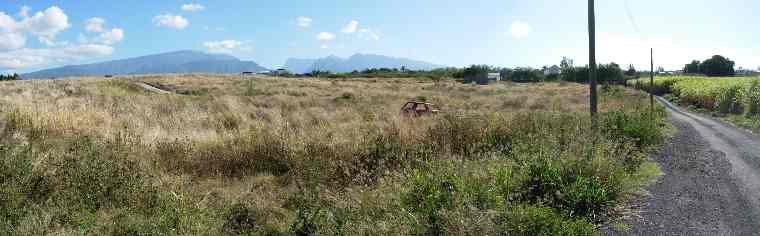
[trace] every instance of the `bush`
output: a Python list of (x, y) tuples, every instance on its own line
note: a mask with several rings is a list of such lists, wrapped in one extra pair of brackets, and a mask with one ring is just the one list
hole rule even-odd
[(754, 116), (760, 116), (760, 79), (755, 79), (749, 87), (746, 92), (746, 99), (747, 115), (751, 117)]
[(501, 231), (509, 235), (589, 235), (597, 235), (595, 228), (592, 224), (580, 219), (568, 219), (564, 217), (559, 213), (552, 209), (538, 205), (518, 205), (505, 210), (500, 215), (498, 222)]
[(50, 199), (64, 206), (71, 207), (75, 209), (86, 209), (92, 211), (96, 211), (102, 208), (112, 208), (126, 206), (136, 207), (143, 206), (150, 207), (156, 196), (144, 180), (146, 178), (139, 169), (137, 163), (125, 157), (118, 147), (103, 147), (87, 136), (74, 139), (64, 144), (70, 150), (62, 156), (51, 160), (50, 166), (51, 170), (42, 176), (40, 194), (45, 199)]
[(716, 111), (723, 114), (743, 114), (743, 106), (740, 96), (741, 96), (742, 88), (736, 84), (735, 86), (726, 87), (722, 91), (716, 98), (716, 102), (715, 107)]
[(225, 139), (220, 142), (201, 143), (181, 141), (161, 141), (156, 144), (157, 157), (159, 162), (168, 170), (191, 174), (198, 177), (208, 177), (221, 176), (238, 178), (260, 173), (267, 173), (279, 176), (285, 174), (290, 169), (291, 165), (288, 148), (283, 139), (265, 131), (240, 135), (233, 138)]
[(564, 195), (565, 204), (572, 215), (588, 216), (603, 213), (604, 207), (608, 206), (612, 199), (609, 192), (600, 180), (596, 177), (587, 178), (582, 176), (577, 176), (574, 182), (564, 189), (565, 197)]
[(239, 205), (234, 205), (230, 213), (229, 214), (227, 222), (224, 224), (223, 228), (228, 232), (233, 234), (240, 235), (246, 233), (253, 233), (257, 231), (261, 230), (259, 224), (260, 224), (257, 213), (251, 209), (243, 205), (237, 204)]
[(700, 71), (704, 74), (708, 76), (732, 76), (736, 74), (734, 68), (735, 62), (730, 60), (729, 59), (719, 55), (716, 55), (711, 58), (701, 63), (699, 67)]
[(430, 149), (440, 156), (447, 154), (452, 154), (460, 156), (470, 156), (483, 150), (483, 132), (485, 129), (486, 121), (478, 117), (465, 117), (449, 114), (446, 114), (436, 119), (434, 125), (427, 130), (425, 139)]
[[(597, 70), (597, 81), (601, 84), (621, 84), (625, 83), (625, 79), (624, 74), (622, 70), (618, 65), (614, 63), (608, 64), (602, 64), (598, 65)], [(568, 81), (580, 83), (588, 83), (589, 79), (589, 69), (586, 65), (586, 67), (570, 67), (563, 69), (561, 76), (563, 80)]]
[(654, 114), (647, 112), (631, 112), (613, 111), (602, 114), (602, 119), (603, 123), (602, 130), (611, 138), (625, 138), (634, 140), (637, 146), (642, 149), (646, 149), (662, 143), (665, 137), (657, 121), (666, 116), (663, 109), (659, 107)]
[(6, 81), (19, 80), (21, 79), (19, 75), (14, 73), (15, 74), (9, 75), (0, 75), (0, 81)]

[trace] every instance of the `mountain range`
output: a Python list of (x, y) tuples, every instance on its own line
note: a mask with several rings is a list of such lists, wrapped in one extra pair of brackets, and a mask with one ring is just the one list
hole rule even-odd
[(426, 62), (403, 58), (397, 58), (372, 54), (356, 54), (348, 58), (343, 58), (335, 56), (329, 56), (324, 58), (314, 59), (301, 59), (291, 58), (286, 61), (284, 68), (292, 72), (301, 74), (311, 72), (315, 70), (324, 71), (336, 72), (340, 73), (345, 72), (351, 72), (355, 70), (359, 71), (372, 68), (404, 68), (412, 70), (428, 70), (445, 67)]
[[(214, 54), (188, 50), (178, 51), (138, 57), (83, 65), (71, 65), (28, 73), (20, 75), (25, 79), (41, 79), (84, 76), (122, 75), (139, 74), (195, 73), (236, 74), (246, 71), (255, 72), (260, 72), (269, 70), (252, 61), (243, 61), (233, 56), (222, 54)], [(403, 58), (397, 58), (371, 54), (356, 54), (348, 58), (343, 58), (332, 56), (316, 59), (297, 59), (291, 58), (286, 61), (284, 68), (294, 73), (302, 74), (311, 72), (315, 70), (335, 72), (350, 72), (356, 70), (360, 71), (371, 68), (406, 68), (412, 70), (427, 70), (444, 67), (430, 63)]]
[(73, 65), (49, 69), (20, 75), (25, 79), (37, 79), (82, 76), (124, 75), (129, 74), (151, 74), (174, 73), (205, 73), (236, 74), (245, 71), (257, 72), (269, 70), (252, 61), (242, 61), (232, 56), (221, 54), (212, 54), (195, 51), (185, 50), (132, 58), (82, 65)]

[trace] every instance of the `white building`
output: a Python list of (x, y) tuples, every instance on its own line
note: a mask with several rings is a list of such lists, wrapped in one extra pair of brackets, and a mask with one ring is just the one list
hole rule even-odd
[(501, 74), (499, 73), (488, 73), (487, 77), (489, 81), (494, 80), (498, 82), (499, 81), (501, 81), (502, 77), (501, 79)]
[(551, 67), (547, 68), (543, 71), (545, 76), (556, 75), (562, 74), (561, 73), (561, 69), (559, 66), (555, 65), (554, 65)]

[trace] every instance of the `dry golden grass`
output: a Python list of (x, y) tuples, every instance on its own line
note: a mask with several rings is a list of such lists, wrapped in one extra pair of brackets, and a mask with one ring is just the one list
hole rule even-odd
[[(161, 203), (171, 205), (144, 219), (138, 214), (125, 214), (122, 208), (95, 208), (96, 220), (90, 223), (95, 233), (114, 234), (117, 228), (135, 229), (124, 233), (154, 232), (159, 229), (147, 227), (147, 221), (172, 219), (172, 234), (198, 234), (239, 233), (240, 228), (257, 232), (295, 232), (309, 228), (298, 223), (305, 219), (317, 222), (336, 220), (308, 217), (309, 202), (315, 201), (331, 214), (344, 211), (362, 215), (343, 229), (346, 234), (365, 234), (376, 232), (412, 234), (418, 231), (418, 219), (396, 214), (402, 203), (398, 191), (403, 188), (409, 173), (430, 160), (477, 159), (469, 170), (478, 170), (485, 160), (496, 159), (502, 153), (480, 146), (492, 134), (519, 134), (523, 130), (537, 131), (526, 138), (546, 137), (546, 143), (510, 143), (510, 151), (525, 144), (525, 154), (515, 155), (517, 159), (530, 157), (533, 145), (557, 145), (556, 155), (581, 156), (588, 139), (583, 132), (588, 99), (586, 86), (570, 83), (466, 85), (450, 81), (436, 83), (424, 80), (383, 79), (322, 80), (310, 78), (284, 78), (207, 75), (154, 75), (108, 79), (86, 78), (63, 80), (0, 82), (0, 130), (8, 145), (29, 146), (30, 152), (13, 152), (14, 155), (28, 155), (35, 169), (62, 168), (48, 163), (62, 155), (79, 155), (67, 140), (71, 139), (98, 163), (99, 156), (129, 160), (126, 164), (117, 160), (113, 165), (135, 165), (148, 187), (136, 184), (137, 189), (156, 189)], [(36, 232), (35, 227), (74, 235), (85, 226), (55, 221), (63, 211), (80, 221), (81, 210), (63, 210), (43, 205), (42, 210), (22, 220), (23, 232)], [(637, 110), (647, 103), (635, 91), (620, 91), (618, 95), (602, 97), (601, 111)], [(402, 104), (413, 100), (423, 100), (439, 105), (444, 115), (411, 119), (398, 114)], [(638, 150), (632, 151), (628, 139), (612, 140), (601, 153), (626, 153), (638, 157)], [(483, 227), (496, 227), (485, 221), (496, 216), (470, 210), (446, 212), (458, 220), (476, 215), (483, 218)], [(176, 93), (168, 95), (150, 93), (136, 86), (139, 81)], [(452, 231), (463, 232), (473, 229), (455, 222), (448, 222)], [(614, 171), (598, 168), (583, 173), (604, 176)], [(589, 165), (603, 167), (617, 161), (602, 158)], [(390, 213), (382, 217), (367, 213), (376, 210)], [(122, 221), (132, 225), (108, 225), (108, 221)], [(82, 138), (94, 140), (92, 145), (79, 143)], [(316, 185), (316, 197), (306, 197)], [(247, 225), (247, 219), (256, 219), (255, 227)]]
[[(253, 96), (245, 96), (248, 81), (235, 76), (186, 75), (182, 76), (150, 76), (104, 80), (100, 78), (86, 78), (67, 80), (24, 81), (0, 84), (0, 100), (6, 112), (17, 109), (54, 133), (59, 134), (97, 133), (105, 137), (113, 137), (119, 130), (128, 129), (148, 144), (161, 140), (186, 139), (210, 141), (258, 127), (272, 129), (287, 126), (304, 136), (314, 133), (337, 140), (350, 139), (364, 126), (395, 122), (400, 126), (408, 122), (399, 118), (398, 110), (406, 101), (423, 99), (439, 105), (445, 111), (512, 114), (537, 110), (563, 112), (586, 111), (587, 91), (584, 86), (573, 84), (502, 84), (487, 86), (477, 86), (454, 83), (409, 82), (405, 80), (367, 80), (330, 81), (307, 78), (292, 79), (252, 78)], [(208, 90), (207, 96), (183, 96), (150, 94), (130, 84), (138, 81), (156, 83), (179, 90)], [(608, 108), (615, 108), (616, 104), (606, 104)]]

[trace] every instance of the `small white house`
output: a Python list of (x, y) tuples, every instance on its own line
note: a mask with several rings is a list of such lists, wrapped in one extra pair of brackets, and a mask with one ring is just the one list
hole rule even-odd
[(556, 65), (552, 65), (554, 66), (545, 69), (544, 71), (544, 75), (546, 76), (557, 75), (561, 74), (561, 68)]
[(489, 81), (501, 81), (501, 74), (499, 73), (488, 73), (487, 77)]

